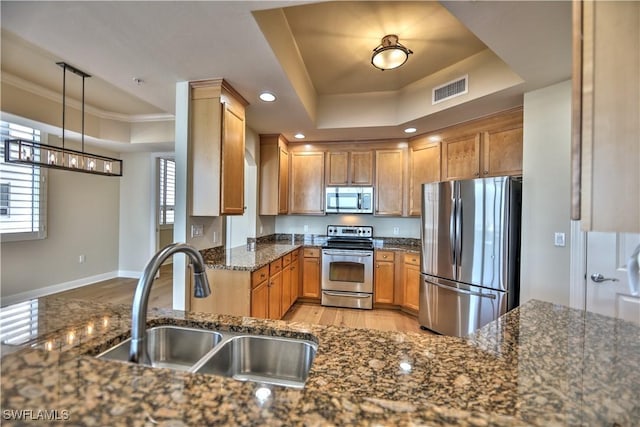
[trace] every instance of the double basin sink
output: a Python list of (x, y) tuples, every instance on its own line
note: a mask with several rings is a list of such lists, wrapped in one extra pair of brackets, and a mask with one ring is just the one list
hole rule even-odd
[[(146, 343), (148, 360), (145, 364), (150, 366), (199, 373), (219, 375), (243, 381), (249, 381), (296, 388), (303, 388), (317, 350), (317, 344), (312, 341), (302, 339), (228, 332), (213, 331), (169, 325), (152, 327), (146, 330)], [(131, 343), (130, 338), (96, 356), (101, 359), (128, 362)]]

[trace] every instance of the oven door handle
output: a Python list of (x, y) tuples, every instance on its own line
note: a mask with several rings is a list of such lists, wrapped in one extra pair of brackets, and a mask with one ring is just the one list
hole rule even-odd
[(326, 250), (326, 249), (322, 251), (323, 255), (344, 255), (348, 256), (367, 257), (371, 257), (373, 256), (372, 252), (363, 252), (352, 250)]
[(353, 293), (343, 292), (339, 293), (330, 291), (323, 290), (322, 292), (327, 295), (332, 296), (343, 297), (347, 297), (363, 299), (370, 298), (372, 294), (365, 294)]

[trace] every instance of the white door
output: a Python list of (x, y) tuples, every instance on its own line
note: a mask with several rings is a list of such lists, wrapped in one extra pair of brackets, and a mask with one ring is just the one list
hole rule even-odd
[(588, 232), (587, 237), (586, 294), (586, 310), (635, 322), (640, 324), (640, 295), (634, 294), (630, 288), (627, 266), (629, 259), (640, 243), (640, 234), (620, 233)]

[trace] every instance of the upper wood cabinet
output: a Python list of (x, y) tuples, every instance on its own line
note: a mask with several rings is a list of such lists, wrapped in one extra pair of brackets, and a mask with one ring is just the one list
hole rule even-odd
[(198, 216), (241, 215), (244, 211), (244, 162), (245, 140), (245, 108), (249, 103), (222, 79), (191, 82), (190, 128), (191, 142), (191, 164), (189, 180), (192, 190), (189, 215)]
[(409, 174), (409, 215), (414, 216), (420, 216), (421, 212), (421, 188), (423, 183), (436, 182), (440, 181), (441, 173), (441, 146), (440, 142), (429, 142), (426, 137), (411, 142), (409, 153), (410, 157)]
[(500, 129), (484, 132), (482, 136), (482, 167), (481, 176), (486, 177), (512, 175), (518, 175), (522, 174), (523, 145), (523, 129), (521, 125), (510, 129)]
[(290, 207), (289, 212), (293, 214), (324, 214), (324, 152), (289, 152), (291, 158)]
[(275, 215), (288, 213), (289, 195), (289, 153), (286, 139), (280, 135), (260, 135), (260, 172), (259, 211), (260, 215)]
[(442, 176), (443, 180), (454, 180), (476, 178), (480, 176), (480, 133), (471, 134), (444, 140), (442, 142)]
[(640, 50), (638, 46), (640, 39), (640, 2), (594, 2), (574, 2), (574, 64), (573, 167), (573, 191), (572, 218), (581, 220), (583, 230), (609, 232), (640, 232)]
[(375, 210), (373, 214), (383, 216), (401, 216), (403, 213), (403, 174), (404, 167), (403, 154), (403, 150), (399, 149), (391, 150), (376, 150), (375, 175), (375, 189), (374, 200)]
[(462, 124), (442, 131), (441, 152), (442, 180), (458, 180), (510, 175), (522, 175), (523, 134), (523, 118), (522, 107)]
[(373, 151), (354, 151), (350, 152), (342, 151), (331, 151), (327, 153), (327, 161), (326, 184), (329, 186), (354, 185), (358, 186), (373, 185)]

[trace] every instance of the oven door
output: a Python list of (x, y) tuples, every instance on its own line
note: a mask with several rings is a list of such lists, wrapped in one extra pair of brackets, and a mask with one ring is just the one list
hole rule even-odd
[(373, 293), (373, 251), (361, 250), (327, 249), (322, 249), (322, 290), (340, 291), (356, 293)]

